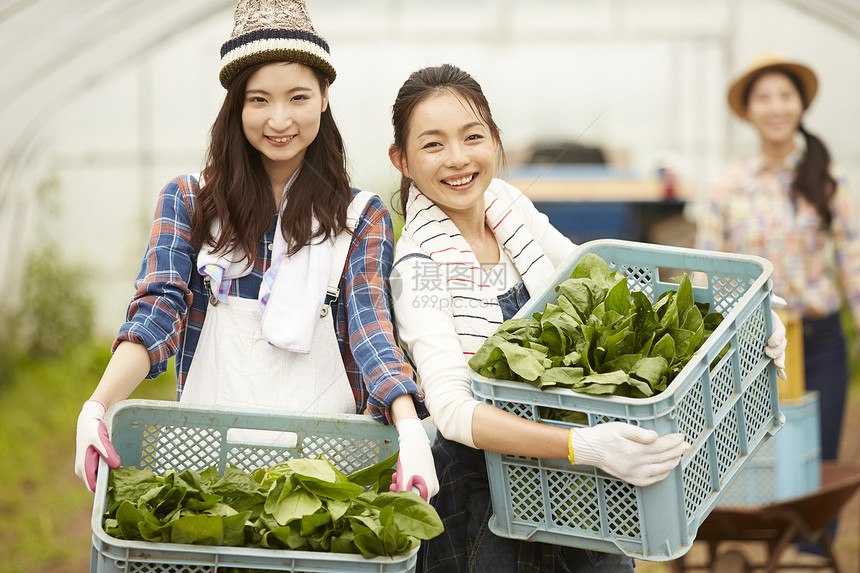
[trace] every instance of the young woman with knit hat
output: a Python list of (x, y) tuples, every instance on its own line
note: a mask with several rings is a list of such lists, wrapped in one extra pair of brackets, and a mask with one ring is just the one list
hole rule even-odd
[(803, 115), (816, 96), (818, 85), (815, 73), (807, 66), (770, 54), (761, 56), (731, 84), (727, 94), (730, 109), (758, 132), (759, 150), (731, 162), (702, 203), (697, 224), (697, 246), (706, 249), (753, 254), (765, 257), (773, 263), (773, 289), (785, 298), (789, 308), (803, 315), (805, 377), (807, 390), (819, 392), (821, 415), (822, 459), (837, 459), (848, 378), (846, 346), (838, 312), (846, 299), (855, 327), (860, 333), (860, 220), (844, 178), (834, 168), (826, 145), (803, 126)]
[(326, 41), (315, 32), (302, 0), (241, 0), (235, 11), (233, 35), (222, 47), (220, 81), (228, 92), (214, 123), (205, 167), (200, 175), (184, 175), (171, 180), (161, 192), (148, 245), (127, 316), (114, 345), (114, 353), (93, 395), (83, 406), (77, 425), (76, 472), (93, 491), (99, 456), (115, 467), (120, 463), (102, 422), (106, 407), (126, 398), (144, 378), (152, 378), (165, 371), (169, 356), (176, 356), (177, 396), (181, 402), (309, 412), (353, 413), (366, 411), (384, 423), (396, 423), (402, 448), (397, 483), (402, 489), (417, 487), (426, 500), (438, 490), (427, 434), (416, 413), (423, 410), (423, 397), (394, 337), (386, 281), (392, 264), (393, 236), (390, 217), (379, 196), (350, 188), (341, 138), (329, 104), (329, 88), (336, 76)]
[[(530, 457), (569, 459), (571, 463), (592, 465), (635, 485), (647, 486), (665, 478), (689, 448), (681, 434), (658, 436), (655, 432), (619, 421), (569, 430), (529, 421), (476, 400), (471, 390), (468, 360), (503, 321), (512, 317), (533, 294), (543, 288), (556, 268), (575, 248), (519, 190), (495, 177), (502, 150), (500, 134), (480, 85), (469, 74), (450, 64), (416, 70), (400, 89), (393, 107), (394, 142), (388, 153), (393, 164), (403, 175), (398, 199), (406, 220), (398, 243), (391, 280), (396, 323), (401, 342), (413, 359), (431, 417), (438, 430), (433, 449), (440, 490), (433, 503), (445, 526), (443, 534), (422, 544), (419, 561), (425, 573), (476, 572), (554, 572), (633, 571), (633, 561), (629, 557), (499, 537), (487, 529), (492, 510), (483, 450)], [(784, 361), (784, 330), (774, 336), (768, 353)]]

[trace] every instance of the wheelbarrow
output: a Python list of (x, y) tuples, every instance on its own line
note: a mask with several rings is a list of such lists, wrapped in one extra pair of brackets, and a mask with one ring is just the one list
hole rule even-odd
[[(840, 568), (836, 559), (828, 526), (849, 501), (860, 486), (860, 467), (823, 462), (821, 466), (822, 474), (821, 489), (804, 496), (755, 508), (715, 508), (698, 528), (696, 542), (706, 542), (708, 549), (708, 562), (702, 565), (687, 566), (684, 556), (669, 563), (673, 571), (677, 573), (694, 570), (708, 570), (721, 573), (743, 573), (754, 570), (762, 570), (771, 573), (781, 568), (803, 569), (828, 567), (838, 573), (847, 571)], [(784, 552), (794, 543), (803, 541), (809, 543), (820, 541), (826, 553), (826, 562), (813, 565), (781, 563)], [(717, 551), (720, 543), (729, 541), (750, 542), (764, 542), (767, 548), (767, 560), (763, 563), (751, 564), (739, 550), (720, 555)]]

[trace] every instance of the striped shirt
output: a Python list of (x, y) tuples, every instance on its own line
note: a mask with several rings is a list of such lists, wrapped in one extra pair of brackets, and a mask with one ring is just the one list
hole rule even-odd
[(802, 197), (792, 200), (791, 187), (800, 157), (796, 152), (777, 165), (767, 161), (763, 154), (757, 153), (733, 162), (710, 192), (700, 207), (698, 215), (696, 246), (703, 249), (752, 254), (767, 258), (773, 265), (773, 292), (787, 300), (789, 306), (812, 320), (838, 312), (842, 304), (841, 286), (851, 310), (855, 325), (860, 327), (860, 223), (854, 200), (842, 177), (837, 177), (837, 187), (830, 204), (833, 217), (830, 231), (821, 230), (821, 220), (812, 204)]
[[(513, 305), (520, 307), (530, 294), (525, 288), (515, 264), (501, 262), (491, 271), (482, 271), (470, 250), (469, 260), (475, 268), (465, 274), (466, 281), (450, 280), (461, 276), (462, 270), (459, 266), (443, 267), (424, 251), (431, 246), (416, 237), (410, 226), (405, 226), (396, 246), (396, 260), (391, 279), (393, 290), (399, 295), (392, 298), (399, 338), (415, 364), (434, 425), (448, 439), (475, 448), (472, 436), (472, 416), (479, 402), (473, 395), (468, 362), (473, 348), (478, 349), (485, 339), (492, 335), (505, 318), (505, 312)], [(546, 215), (537, 211), (532, 202), (515, 187), (498, 180), (493, 180), (499, 196), (524, 224), (528, 236), (536, 242), (553, 267), (557, 267), (570, 256), (576, 246), (550, 224)], [(418, 228), (422, 225), (407, 212), (407, 220)], [(497, 311), (497, 318), (489, 320), (488, 309)], [(472, 319), (464, 329), (458, 318)], [(505, 250), (501, 236), (497, 236), (501, 251)], [(446, 242), (450, 242), (451, 233), (443, 233)], [(451, 234), (459, 234), (452, 222)], [(434, 249), (445, 249), (445, 245), (433, 245)], [(488, 288), (480, 288), (478, 284), (488, 284)]]
[[(361, 215), (347, 258), (347, 264), (339, 286), (341, 294), (331, 308), (336, 333), (347, 376), (353, 389), (357, 412), (368, 412), (379, 421), (391, 423), (388, 407), (395, 398), (404, 394), (414, 394), (419, 415), (425, 417), (423, 397), (414, 380), (413, 372), (395, 339), (387, 281), (392, 267), (394, 247), (390, 215), (379, 197), (373, 197)], [(195, 205), (198, 186), (195, 177), (186, 175), (174, 179), (165, 186), (159, 197), (148, 246), (135, 284), (136, 293), (128, 308), (127, 320), (120, 330), (113, 347), (126, 340), (143, 344), (150, 354), (151, 368), (147, 378), (153, 378), (166, 371), (169, 357), (176, 355), (177, 400), (181, 394), (197, 345), (208, 305), (208, 296), (202, 277), (196, 270), (197, 251), (191, 246), (191, 215)], [(270, 264), (277, 214), (273, 209), (272, 225), (259, 244), (257, 256), (250, 274), (232, 281), (230, 294), (244, 298), (257, 298), (263, 274)]]

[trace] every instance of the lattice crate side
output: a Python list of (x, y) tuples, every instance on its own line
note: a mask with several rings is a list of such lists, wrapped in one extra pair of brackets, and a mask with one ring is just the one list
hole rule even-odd
[[(396, 448), (396, 440), (392, 430), (364, 417), (338, 415), (320, 418), (314, 426), (314, 416), (282, 415), (288, 425), (309, 421), (306, 437), (298, 448), (252, 447), (248, 444), (226, 443), (226, 430), (238, 422), (222, 412), (202, 414), (193, 408), (185, 413), (180, 405), (137, 400), (127, 402), (120, 430), (115, 435), (125, 465), (153, 466), (156, 471), (167, 470), (165, 459), (172, 465), (187, 464), (210, 467), (220, 458), (223, 465), (232, 454), (237, 461), (244, 459), (249, 466), (257, 467), (274, 458), (278, 461), (304, 453), (328, 454), (337, 459), (335, 465), (363, 467), (393, 453)], [(102, 530), (102, 516), (105, 509), (108, 469), (102, 460), (93, 511), (93, 543), (91, 569), (94, 573), (171, 572), (215, 573), (234, 566), (250, 571), (286, 571), (294, 573), (314, 571), (355, 571), (405, 573), (414, 570), (417, 550), (402, 556), (367, 560), (357, 555), (304, 552), (251, 548), (210, 547), (206, 548), (158, 543), (131, 542), (112, 538)], [(276, 412), (269, 416), (255, 411), (252, 415), (264, 430), (271, 430), (282, 421)], [(140, 422), (136, 416), (147, 418), (151, 407), (162, 419), (152, 422)], [(334, 455), (338, 447), (355, 448), (348, 454)], [(239, 427), (255, 427), (252, 419)], [(107, 417), (109, 425), (115, 419), (111, 411)], [(236, 457), (240, 450), (246, 458)], [(201, 428), (207, 421), (212, 427)], [(178, 447), (171, 440), (180, 440)], [(188, 467), (173, 468), (182, 471)]]
[[(156, 460), (160, 458), (160, 436), (161, 430), (159, 426), (147, 425), (142, 429), (140, 456), (137, 466), (143, 469), (148, 468), (158, 473)], [(114, 443), (118, 442), (115, 437)]]
[(577, 530), (584, 533), (599, 534), (601, 530), (601, 514), (600, 510), (598, 486), (600, 478), (593, 474), (572, 470), (567, 471), (557, 470), (546, 470), (547, 490), (554, 493), (550, 496), (551, 508), (550, 515), (551, 525), (559, 529)]
[(704, 502), (711, 496), (714, 489), (712, 484), (713, 450), (709, 445), (707, 441), (701, 446), (696, 449), (683, 465), (682, 472), (685, 512), (687, 516), (695, 515)]
[[(713, 412), (719, 411), (726, 406), (737, 391), (734, 384), (733, 379), (732, 367), (729, 361), (733, 358), (730, 355), (722, 360), (710, 370), (709, 383)], [(730, 349), (729, 353), (734, 353), (735, 349)]]
[[(417, 559), (417, 548), (402, 558), (385, 558), (363, 559), (360, 555), (344, 554), (329, 554), (306, 551), (231, 548), (192, 546), (192, 551), (184, 549), (182, 545), (173, 545), (177, 550), (148, 550), (143, 543), (132, 544), (130, 550), (113, 546), (93, 547), (93, 560), (91, 564), (91, 573), (224, 573), (230, 571), (241, 571), (249, 573), (305, 573), (318, 572), (409, 573), (414, 572)], [(163, 546), (172, 544), (155, 544)]]
[[(127, 573), (217, 573), (219, 569), (215, 566), (198, 565), (186, 564), (175, 564), (157, 563), (133, 561), (127, 561)], [(248, 573), (265, 573), (266, 569), (249, 569), (244, 570)]]
[(682, 485), (685, 504), (686, 522), (694, 515), (704, 499), (712, 490), (712, 481), (710, 469), (711, 457), (711, 438), (708, 434), (713, 427), (712, 412), (706, 407), (705, 396), (705, 386), (701, 384), (693, 384), (679, 402), (677, 414), (678, 429), (692, 447), (692, 452), (688, 453), (681, 462)]
[(302, 457), (313, 458), (324, 456), (341, 471), (348, 474), (374, 463), (380, 457), (380, 443), (376, 440), (364, 440), (346, 437), (330, 436), (317, 436), (309, 437), (305, 436), (302, 443)]
[(762, 359), (762, 349), (767, 343), (766, 322), (761, 303), (752, 312), (740, 321), (737, 333), (738, 352), (740, 361), (739, 368), (739, 380), (747, 380), (749, 374), (759, 367)]
[(515, 401), (506, 400), (502, 401), (493, 401), (493, 406), (522, 418), (535, 421), (539, 419), (539, 415), (537, 411), (537, 405)]
[[(627, 540), (638, 541), (641, 537), (640, 518), (638, 506), (639, 498), (639, 491), (636, 487), (595, 469), (592, 473), (572, 469), (568, 471), (556, 472), (547, 469), (545, 477), (546, 489), (555, 504), (568, 513), (579, 508), (578, 504), (589, 503), (590, 510), (595, 513), (594, 527), (587, 530), (599, 533), (601, 538), (622, 538)], [(549, 478), (555, 473), (566, 476), (568, 480), (579, 478), (583, 482), (592, 486), (589, 490), (580, 487), (576, 489), (581, 495), (576, 499), (572, 494), (568, 499), (569, 506), (564, 507), (560, 504), (565, 490), (553, 487), (553, 483)], [(577, 410), (587, 414), (589, 427), (604, 423), (619, 422), (639, 425), (639, 421), (626, 416), (597, 411), (584, 407)], [(561, 524), (564, 529), (578, 529), (569, 525)], [(561, 424), (570, 428), (570, 424)]]
[(613, 537), (624, 540), (639, 541), (643, 535), (640, 517), (639, 498), (637, 494), (637, 487), (616, 478), (606, 477), (601, 477), (599, 481), (601, 485), (604, 517), (608, 531)]
[[(290, 449), (285, 447), (264, 447), (260, 446), (250, 447), (242, 445), (234, 445), (226, 449), (226, 454), (223, 464), (225, 468), (229, 465), (237, 467), (247, 472), (252, 472), (257, 469), (263, 467), (269, 467), (290, 459), (294, 457)], [(224, 470), (219, 467), (219, 472)]]
[(148, 468), (158, 474), (164, 474), (167, 470), (178, 468), (200, 470), (215, 464), (219, 461), (220, 445), (222, 436), (218, 429), (168, 426), (134, 421), (126, 426), (122, 434), (115, 443), (118, 452), (126, 465), (134, 465), (143, 469)]
[(741, 442), (741, 432), (736, 407), (727, 410), (725, 415), (714, 430), (714, 447), (716, 454), (716, 474), (717, 482), (721, 483), (738, 461), (742, 453)]
[(756, 507), (804, 495), (820, 488), (820, 450), (818, 400), (817, 393), (809, 392), (800, 398), (782, 402), (781, 408), (786, 420), (783, 428), (772, 439), (765, 442), (751, 455), (748, 463), (726, 490), (719, 503), (719, 507)]
[(614, 259), (610, 259), (607, 263), (611, 271), (619, 271), (626, 279), (628, 284), (628, 288), (631, 292), (640, 291), (644, 293), (652, 303), (658, 298), (659, 293), (655, 288), (657, 276), (655, 270), (649, 266), (643, 266), (618, 263)]
[[(491, 473), (500, 462), (506, 469), (504, 482), (507, 486), (504, 492), (494, 491), (494, 506), (497, 514), (506, 514), (511, 521), (509, 531), (516, 530), (518, 525), (540, 525), (540, 519), (532, 515), (537, 504), (545, 520), (544, 527), (549, 533), (573, 531), (586, 535), (576, 518), (569, 524), (563, 523), (564, 517), (577, 509), (577, 505), (594, 500), (597, 513), (591, 521), (599, 530), (593, 534), (595, 539), (620, 538), (624, 541), (635, 540), (642, 532), (638, 511), (639, 489), (595, 470), (595, 476), (584, 478), (593, 482), (593, 489), (574, 501), (573, 496), (566, 497), (567, 489), (554, 487), (571, 479), (583, 478), (575, 469), (557, 472), (534, 459), (487, 454), (487, 458)], [(551, 404), (562, 409), (585, 412), (588, 418), (588, 425), (618, 421), (637, 424), (663, 432), (679, 431), (673, 420), (673, 406), (668, 406), (656, 422), (647, 407), (637, 420), (636, 408), (631, 412), (619, 407), (607, 408), (610, 403), (579, 394), (572, 405), (560, 397), (555, 403), (553, 393), (533, 393), (533, 404), (526, 405), (504, 400), (487, 400), (502, 408), (516, 414), (531, 413), (537, 410), (536, 404)], [(665, 508), (665, 501), (659, 500), (659, 510), (651, 510), (655, 520)], [(509, 460), (529, 460), (529, 464), (515, 464)], [(530, 472), (532, 479), (523, 479), (522, 471)], [(542, 512), (547, 503), (552, 509), (548, 515)], [(698, 404), (700, 400), (696, 395), (688, 401)], [(552, 421), (556, 425), (570, 428), (569, 424)], [(540, 471), (540, 483), (532, 478)], [(552, 540), (564, 544), (571, 540)], [(589, 402), (588, 407), (577, 402)], [(629, 415), (619, 415), (623, 410)], [(541, 491), (531, 491), (539, 486)], [(676, 500), (668, 505), (678, 505)], [(610, 414), (607, 410), (619, 410)]]
[[(504, 511), (508, 512), (512, 523), (527, 525), (540, 524), (549, 529), (589, 531), (605, 535), (620, 532), (627, 538), (632, 530), (638, 534), (638, 528), (632, 528), (616, 521), (612, 516), (619, 514), (624, 516), (625, 523), (629, 523), (629, 513), (635, 510), (636, 488), (613, 478), (600, 477), (574, 470), (560, 470), (544, 467), (538, 459), (516, 456), (487, 454), (488, 465), (495, 466), (500, 463), (503, 469), (506, 484)], [(491, 401), (495, 406), (526, 419), (540, 420), (539, 405), (535, 403), (526, 404), (509, 401)], [(575, 409), (588, 417), (588, 426), (616, 421), (631, 422), (625, 417), (592, 412)], [(625, 496), (629, 501), (621, 504), (614, 502), (607, 505), (599, 500), (609, 493), (609, 500), (613, 501), (613, 492), (619, 489), (626, 489)], [(582, 517), (580, 504), (587, 499), (595, 500), (587, 514)], [(583, 495), (575, 501), (566, 486), (574, 482), (574, 489)], [(570, 427), (566, 422), (550, 421), (554, 425)], [(515, 460), (528, 460), (529, 464), (514, 463)], [(564, 405), (554, 404), (564, 410)]]
[[(719, 476), (732, 470), (744, 449), (760, 437), (746, 432), (746, 424), (753, 430), (762, 418), (757, 398), (740, 399), (747, 389), (739, 383), (741, 368), (755, 373), (759, 362), (739, 355), (748, 353), (735, 337), (738, 324), (753, 312), (759, 313), (742, 334), (744, 341), (761, 339), (761, 344), (749, 342), (757, 355), (761, 353), (769, 318), (765, 319), (762, 308), (752, 308), (762, 298), (761, 307), (767, 305), (770, 267), (768, 262), (761, 259), (614, 241), (595, 241), (580, 246), (579, 251), (557, 271), (552, 284), (565, 281), (576, 261), (590, 251), (602, 257), (612, 269), (623, 273), (632, 291), (641, 291), (653, 301), (666, 291), (675, 289), (678, 284), (659, 276), (663, 271), (680, 267), (686, 272), (705, 273), (708, 279), (706, 288), (696, 276), (692, 284), (695, 300), (709, 304), (709, 309), (733, 318), (722, 326), (683, 373), (672, 392), (686, 396), (669, 397), (669, 405), (676, 399), (675, 410), (664, 420), (662, 416), (669, 410), (661, 400), (651, 400), (654, 410), (652, 417), (618, 414), (617, 403), (606, 411), (560, 406), (564, 409), (587, 411), (590, 425), (604, 417), (643, 425), (659, 432), (680, 431), (687, 436), (694, 435), (696, 443), (670, 477), (662, 483), (647, 488), (649, 495), (639, 501), (639, 514), (642, 518), (643, 541), (641, 546), (620, 539), (636, 529), (622, 529), (611, 534), (619, 539), (598, 539), (581, 545), (616, 552), (606, 543), (613, 543), (626, 554), (636, 556), (644, 553), (657, 560), (671, 558), (686, 551), (695, 535), (695, 527), (706, 515), (719, 491)], [(667, 531), (666, 535), (652, 531), (651, 519), (662, 519), (667, 509), (677, 516), (679, 531)], [(472, 382), (500, 402), (508, 398), (507, 392), (517, 391), (492, 381), (488, 385), (478, 377)], [(549, 289), (532, 299), (517, 316), (529, 316), (558, 295)], [(731, 347), (707, 377), (695, 379), (697, 374), (707, 370), (727, 343)], [(565, 540), (533, 532), (532, 540), (568, 544)], [(752, 287), (764, 291), (752, 297), (747, 296)], [(755, 393), (758, 380), (745, 382)], [(746, 295), (748, 306), (737, 307)], [(603, 519), (611, 511), (604, 508)], [(773, 411), (768, 422), (773, 426)], [(665, 550), (665, 555), (650, 554)], [(659, 530), (663, 523), (652, 529)]]
[(745, 428), (748, 442), (748, 453), (752, 453), (755, 445), (762, 442), (768, 434), (774, 433), (772, 421), (777, 395), (767, 370), (762, 370), (745, 390), (743, 396)]
[[(742, 385), (738, 379), (739, 363), (737, 336), (735, 332), (727, 336), (728, 351), (714, 367), (709, 369), (707, 380), (709, 402), (704, 404), (706, 413), (709, 418), (708, 426), (713, 428), (710, 439), (711, 449), (711, 471), (710, 471), (712, 491), (718, 491), (720, 483), (742, 452), (739, 441), (739, 423), (738, 408), (742, 407), (741, 400)], [(723, 403), (718, 404), (714, 397)]]
[(676, 410), (677, 414), (676, 418), (679, 431), (691, 445), (695, 445), (706, 431), (713, 426), (713, 411), (706, 407), (704, 384), (693, 384), (679, 401), (679, 406)]
[(542, 476), (541, 468), (527, 464), (501, 462), (505, 472), (505, 479), (509, 485), (507, 492), (509, 496), (509, 501), (506, 505), (511, 511), (510, 517), (513, 522), (525, 524), (544, 524), (546, 517), (546, 509), (548, 505), (542, 494), (544, 490), (541, 486)]

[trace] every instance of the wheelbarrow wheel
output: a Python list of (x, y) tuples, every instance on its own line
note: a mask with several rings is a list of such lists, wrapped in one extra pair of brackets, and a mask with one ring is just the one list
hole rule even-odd
[(751, 569), (749, 563), (743, 553), (737, 550), (729, 550), (718, 555), (713, 561), (711, 568), (711, 573), (750, 573)]

